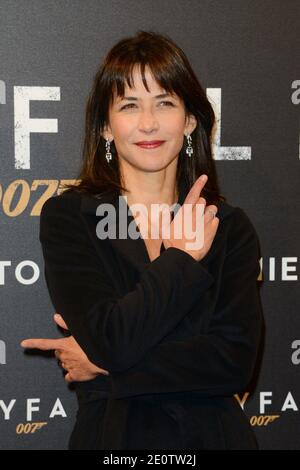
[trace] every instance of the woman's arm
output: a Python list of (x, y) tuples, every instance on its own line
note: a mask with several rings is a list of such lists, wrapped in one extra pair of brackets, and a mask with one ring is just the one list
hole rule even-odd
[(170, 332), (201, 298), (202, 293), (210, 287), (214, 280), (207, 270), (187, 253), (177, 248), (169, 248), (144, 271), (134, 290), (118, 298), (104, 271), (97, 254), (93, 249), (79, 211), (80, 199), (69, 194), (63, 194), (47, 200), (42, 209), (40, 221), (40, 240), (42, 244), (45, 266), (45, 277), (51, 299), (56, 311), (60, 313), (69, 327), (71, 333), (92, 362), (98, 366), (112, 372), (120, 372), (140, 362), (148, 351), (158, 343)]
[(122, 373), (111, 373), (112, 395), (115, 398), (151, 393), (163, 393), (193, 391), (197, 391), (204, 396), (231, 395), (245, 388), (248, 384), (251, 378), (256, 359), (262, 324), (262, 315), (257, 283), (257, 278), (260, 272), (258, 239), (254, 228), (245, 213), (240, 209), (236, 207), (228, 237), (228, 249), (223, 270), (217, 305), (211, 319), (208, 332), (204, 335), (200, 332), (189, 340), (179, 341), (163, 341), (154, 347), (139, 364)]

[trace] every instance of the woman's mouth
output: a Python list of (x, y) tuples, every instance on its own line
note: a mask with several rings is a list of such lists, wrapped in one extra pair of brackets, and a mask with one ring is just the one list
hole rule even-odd
[(157, 141), (144, 141), (138, 142), (135, 144), (142, 148), (147, 149), (151, 149), (156, 148), (162, 145), (165, 141), (159, 141), (155, 140)]

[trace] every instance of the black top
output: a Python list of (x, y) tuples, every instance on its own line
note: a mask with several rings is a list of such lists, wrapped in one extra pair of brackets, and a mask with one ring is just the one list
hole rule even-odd
[[(220, 201), (218, 215), (220, 223), (209, 253), (199, 262), (184, 251), (173, 247), (166, 250), (162, 247), (160, 256), (151, 263), (143, 239), (128, 239), (113, 238), (101, 240), (97, 237), (96, 228), (106, 214), (97, 217), (96, 210), (99, 204), (111, 203), (117, 209), (117, 197), (98, 197), (67, 192), (47, 200), (42, 209), (40, 221), (40, 235), (45, 263), (46, 281), (55, 310), (63, 316), (71, 332), (91, 361), (110, 372), (109, 376), (100, 375), (95, 380), (76, 384), (79, 406), (76, 423), (70, 442), (71, 449), (241, 449), (256, 448), (255, 438), (246, 416), (233, 395), (244, 390), (251, 379), (256, 359), (261, 329), (261, 309), (257, 286), (257, 278), (260, 272), (258, 239), (253, 225), (242, 209)], [(129, 215), (127, 223), (132, 222), (133, 217)]]

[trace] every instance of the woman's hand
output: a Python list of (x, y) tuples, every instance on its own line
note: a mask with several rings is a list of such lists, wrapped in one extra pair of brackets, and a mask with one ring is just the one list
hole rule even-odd
[[(93, 380), (96, 376), (101, 374), (105, 375), (109, 375), (109, 372), (98, 367), (90, 361), (73, 336), (55, 339), (26, 339), (21, 342), (21, 346), (27, 348), (31, 348), (43, 350), (55, 350), (54, 354), (60, 362), (62, 368), (67, 371), (64, 379), (68, 382)], [(58, 326), (66, 330), (69, 330), (61, 315), (55, 313), (54, 319)]]
[[(160, 226), (160, 234), (166, 249), (172, 247), (178, 248), (190, 254), (195, 260), (199, 261), (205, 257), (209, 250), (216, 234), (219, 222), (219, 218), (212, 215), (217, 213), (218, 209), (216, 205), (210, 205), (206, 207), (206, 200), (200, 196), (202, 190), (207, 181), (207, 175), (201, 175), (195, 182), (187, 195), (183, 205), (179, 209), (171, 223), (170, 222), (170, 211), (166, 210), (162, 212), (162, 223)], [(180, 237), (175, 238), (175, 233), (180, 234)], [(190, 234), (196, 234), (192, 238)], [(192, 244), (193, 248), (188, 247)], [(186, 236), (188, 233), (189, 237)]]

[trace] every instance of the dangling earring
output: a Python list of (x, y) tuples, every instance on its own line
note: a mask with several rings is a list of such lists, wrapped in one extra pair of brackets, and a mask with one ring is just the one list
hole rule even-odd
[(108, 164), (112, 158), (112, 155), (110, 151), (110, 143), (109, 139), (106, 139), (106, 157)]
[(193, 139), (191, 137), (189, 133), (186, 137), (187, 137), (188, 145), (186, 149), (186, 154), (189, 156), (187, 157), (191, 157), (193, 153), (192, 140)]

